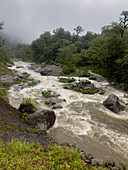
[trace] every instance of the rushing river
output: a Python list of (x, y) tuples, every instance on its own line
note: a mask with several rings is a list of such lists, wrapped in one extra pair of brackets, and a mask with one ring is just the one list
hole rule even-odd
[[(28, 87), (23, 89), (19, 91), (16, 85), (12, 86), (8, 93), (9, 97), (10, 104), (16, 108), (22, 103), (23, 97), (31, 98), (35, 100), (39, 103), (38, 108), (44, 108), (49, 109), (49, 107), (44, 104), (44, 100), (42, 98), (42, 90), (51, 90), (55, 92), (60, 95), (59, 99), (64, 99), (67, 101), (62, 103), (62, 109), (54, 110), (57, 118), (55, 123), (53, 127), (49, 130), (52, 134), (55, 139), (61, 142), (75, 143), (82, 149), (88, 153), (91, 153), (95, 158), (103, 160), (112, 160), (117, 159), (123, 162), (128, 165), (128, 112), (123, 112), (118, 115), (110, 111), (103, 106), (103, 101), (111, 94), (115, 94), (120, 98), (122, 103), (128, 103), (128, 98), (124, 97), (125, 92), (120, 91), (110, 86), (106, 80), (97, 81), (89, 80), (97, 87), (103, 87), (101, 88), (107, 92), (104, 95), (96, 94), (93, 95), (83, 94), (70, 90), (63, 89), (63, 84), (58, 81), (57, 77), (53, 76), (42, 76), (38, 73), (33, 70), (29, 70), (30, 63), (26, 63), (21, 61), (19, 62), (14, 62), (15, 65), (10, 69), (14, 69), (20, 72), (25, 72), (29, 73), (31, 77), (35, 79), (40, 80), (40, 83), (32, 87)], [(23, 66), (23, 68), (15, 68), (18, 66)], [(80, 78), (86, 80), (89, 78)]]

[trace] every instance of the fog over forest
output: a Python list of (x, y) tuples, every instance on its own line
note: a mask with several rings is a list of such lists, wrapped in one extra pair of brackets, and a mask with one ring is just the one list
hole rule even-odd
[(97, 32), (95, 33), (100, 33), (102, 26), (110, 24), (113, 21), (118, 21), (118, 17), (121, 12), (128, 9), (128, 1), (126, 0), (88, 0), (51, 0), (10, 0), (12, 1), (6, 0), (0, 0), (0, 22), (4, 22), (4, 32), (8, 33), (11, 37), (16, 38), (21, 41), (27, 43), (31, 43), (35, 39), (42, 33), (45, 31), (52, 31), (57, 28), (62, 27), (66, 30), (72, 32), (75, 27), (79, 25), (84, 28), (84, 35), (88, 31)]

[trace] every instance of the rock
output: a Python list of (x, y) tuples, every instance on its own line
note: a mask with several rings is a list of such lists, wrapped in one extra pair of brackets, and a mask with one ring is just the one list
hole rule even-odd
[(0, 81), (4, 84), (12, 84), (14, 81), (14, 76), (8, 75), (4, 75), (0, 77)]
[(47, 67), (43, 69), (40, 73), (40, 74), (44, 76), (50, 74), (48, 73), (52, 72), (52, 69)]
[(77, 81), (73, 78), (69, 78), (71, 79), (68, 79), (68, 83), (73, 83), (71, 82)]
[(87, 164), (91, 164), (91, 160), (90, 159), (86, 159), (85, 161)]
[(105, 91), (100, 89), (98, 93), (98, 94), (102, 95), (105, 94)]
[(35, 67), (35, 72), (41, 72), (42, 68), (41, 67), (37, 67), (36, 69)]
[(107, 99), (103, 102), (103, 105), (110, 110), (115, 113), (118, 113), (122, 110), (124, 110), (124, 107), (120, 104), (118, 100), (119, 100), (117, 96), (113, 94), (109, 95)]
[(92, 159), (92, 163), (91, 161), (92, 166), (99, 166), (98, 160), (94, 159)]
[(22, 66), (18, 66), (15, 68), (25, 68)]
[(28, 114), (34, 113), (36, 111), (35, 107), (31, 104), (30, 103), (28, 104), (24, 104), (22, 103), (19, 108), (19, 110), (21, 113), (25, 113), (26, 112)]
[(27, 77), (31, 74), (26, 73), (28, 72), (19, 73), (21, 72), (16, 72), (16, 74), (15, 75), (22, 79)]
[(63, 107), (60, 105), (56, 105), (51, 108), (53, 109), (61, 109)]
[(93, 158), (92, 154), (88, 154), (88, 159), (90, 160), (94, 159)]
[(128, 94), (124, 94), (124, 98), (128, 98)]
[(83, 74), (85, 75), (81, 75), (81, 77), (90, 77), (90, 75), (88, 74)]
[(90, 77), (89, 80), (97, 80), (96, 77)]
[(51, 98), (49, 99), (51, 100), (49, 100), (52, 105), (54, 105), (58, 103), (65, 102), (65, 99), (61, 99), (53, 97)]
[(64, 85), (63, 88), (66, 89), (70, 89), (70, 86)]
[(7, 68), (8, 67), (12, 67), (12, 64), (6, 63)]
[(55, 122), (56, 118), (56, 116), (54, 112), (54, 111), (43, 109), (41, 110), (39, 110), (34, 113), (29, 115), (25, 117), (25, 122), (29, 124), (30, 125), (36, 126), (35, 127), (35, 128), (39, 128), (41, 130), (45, 130), (53, 126)]
[(72, 83), (71, 86), (73, 87), (77, 87), (77, 84), (76, 83)]
[(92, 87), (91, 86), (88, 86), (84, 87), (84, 90), (92, 90)]

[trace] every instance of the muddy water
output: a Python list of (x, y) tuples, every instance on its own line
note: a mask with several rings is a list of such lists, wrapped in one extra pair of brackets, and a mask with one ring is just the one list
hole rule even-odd
[[(15, 65), (11, 68), (21, 72), (25, 72), (29, 73), (31, 77), (35, 79), (40, 80), (40, 83), (33, 87), (30, 87), (19, 90), (16, 85), (12, 86), (8, 93), (10, 102), (10, 104), (17, 108), (18, 108), (22, 101), (23, 97), (29, 97), (38, 102), (38, 108), (44, 108), (49, 109), (49, 107), (44, 104), (44, 100), (41, 93), (44, 90), (51, 90), (55, 92), (60, 95), (59, 99), (64, 99), (67, 101), (62, 103), (63, 108), (55, 110), (57, 118), (55, 125), (49, 130), (53, 135), (55, 139), (61, 142), (77, 143), (77, 145), (88, 153), (92, 153), (95, 158), (103, 160), (111, 160), (118, 159), (128, 165), (128, 111), (123, 112), (118, 115), (113, 113), (107, 109), (102, 105), (103, 101), (112, 93), (118, 96), (122, 103), (128, 103), (128, 98), (124, 98), (125, 92), (120, 91), (113, 88), (113, 87), (109, 86), (107, 80), (101, 79), (103, 81), (91, 81), (96, 87), (100, 87), (107, 92), (103, 95), (96, 94), (94, 95), (87, 95), (79, 93), (69, 90), (63, 89), (63, 83), (59, 83), (57, 77), (49, 76), (42, 76), (38, 73), (32, 70), (28, 69), (29, 63), (19, 62), (15, 62)], [(15, 68), (18, 66), (22, 66), (25, 68)], [(88, 78), (80, 78), (84, 79), (88, 80)]]

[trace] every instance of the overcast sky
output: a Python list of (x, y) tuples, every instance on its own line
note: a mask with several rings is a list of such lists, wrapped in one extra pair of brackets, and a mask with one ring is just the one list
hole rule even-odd
[(0, 22), (4, 21), (5, 22), (4, 26), (4, 30), (10, 34), (11, 36), (15, 36), (27, 43), (31, 43), (34, 39), (38, 38), (40, 34), (41, 34), (45, 31), (52, 31), (57, 28), (62, 27), (66, 30), (73, 32), (73, 29), (79, 25), (83, 27), (85, 35), (87, 31), (97, 32), (95, 33), (100, 33), (102, 27), (109, 24), (113, 21), (118, 21), (120, 13), (124, 10), (128, 10), (128, 0), (0, 0)]

